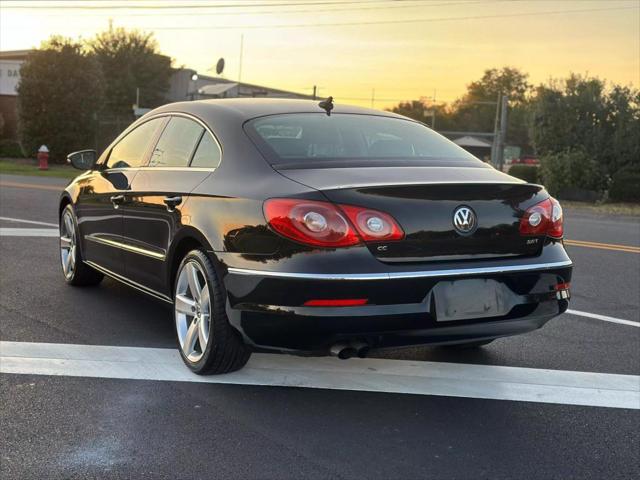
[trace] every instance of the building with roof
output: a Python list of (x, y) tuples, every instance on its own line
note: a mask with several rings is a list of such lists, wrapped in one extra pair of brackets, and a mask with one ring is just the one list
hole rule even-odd
[[(179, 68), (173, 70), (168, 91), (166, 93), (166, 99), (167, 103), (200, 99), (217, 98), (237, 98), (242, 97), (269, 98), (312, 99), (313, 95), (307, 95), (295, 92), (236, 81), (224, 78), (197, 74), (196, 70), (185, 68)], [(17, 126), (18, 122), (17, 105), (17, 86), (20, 80), (20, 69), (31, 50), (0, 51), (0, 127), (0, 139), (17, 139)], [(140, 116), (150, 109), (144, 102), (144, 94), (139, 100), (139, 105), (134, 106), (133, 115)]]
[(20, 78), (20, 71), (22, 64), (26, 59), (31, 50), (17, 50), (0, 52), (0, 139), (13, 139), (17, 138), (17, 88)]
[(468, 135), (452, 139), (453, 142), (466, 150), (481, 160), (487, 160), (491, 158), (492, 143), (485, 139), (475, 136)]
[(243, 97), (268, 98), (313, 99), (313, 96), (290, 91), (232, 80), (222, 77), (216, 77), (198, 74), (195, 70), (184, 68), (174, 70), (171, 80), (167, 100), (171, 102), (200, 99), (219, 98), (238, 98)]

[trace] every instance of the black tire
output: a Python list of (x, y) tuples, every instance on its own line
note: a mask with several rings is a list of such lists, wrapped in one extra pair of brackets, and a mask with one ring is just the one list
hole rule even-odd
[[(69, 204), (63, 209), (59, 220), (61, 265), (65, 281), (69, 284), (75, 286), (93, 286), (99, 284), (105, 276), (83, 262), (81, 249), (79, 240), (80, 236), (75, 213), (71, 204)], [(64, 223), (67, 214), (71, 221), (74, 234), (74, 244), (75, 248), (69, 250), (72, 254), (66, 254), (72, 257), (73, 269), (67, 272), (64, 267), (63, 244), (62, 238), (66, 236), (66, 227)]]
[(226, 304), (226, 294), (216, 273), (213, 263), (204, 251), (197, 249), (189, 252), (180, 263), (173, 286), (173, 299), (175, 303), (178, 286), (179, 275), (185, 265), (190, 262), (196, 262), (200, 267), (206, 278), (210, 299), (210, 310), (209, 339), (202, 358), (194, 363), (186, 357), (180, 343), (178, 331), (177, 311), (174, 307), (174, 323), (176, 330), (176, 338), (181, 357), (189, 369), (200, 375), (221, 374), (236, 371), (244, 367), (251, 355), (251, 350), (243, 341), (240, 335), (230, 324), (227, 317), (225, 308)]
[(492, 343), (495, 339), (484, 339), (486, 340), (473, 341), (464, 343), (448, 345), (443, 346), (450, 349), (459, 350), (479, 348), (488, 344)]

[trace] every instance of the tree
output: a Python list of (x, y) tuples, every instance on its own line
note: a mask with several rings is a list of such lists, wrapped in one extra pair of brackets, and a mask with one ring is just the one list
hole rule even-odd
[(606, 99), (606, 105), (610, 127), (610, 137), (614, 154), (610, 159), (609, 168), (613, 173), (625, 168), (636, 167), (636, 172), (640, 164), (640, 89), (635, 90), (615, 84)]
[(105, 111), (115, 115), (132, 115), (132, 106), (136, 101), (136, 89), (140, 91), (140, 106), (150, 108), (163, 104), (169, 85), (171, 73), (171, 59), (159, 53), (158, 45), (150, 33), (144, 33), (137, 31), (128, 31), (120, 28), (109, 30), (99, 34), (87, 44), (101, 65), (105, 77), (108, 81), (105, 92)]
[(500, 69), (487, 69), (480, 80), (474, 81), (467, 86), (467, 93), (460, 99), (453, 104), (454, 120), (460, 130), (483, 132), (493, 132), (495, 121), (497, 105), (487, 102), (497, 102), (499, 95), (508, 95), (510, 108), (507, 126), (507, 142), (526, 148), (530, 144), (526, 120), (526, 115), (522, 114), (527, 107), (527, 95), (531, 88), (527, 80), (529, 75), (511, 67), (504, 67)]
[(422, 100), (413, 100), (400, 103), (388, 110), (393, 112), (416, 120), (425, 123), (431, 127), (433, 124), (433, 116), (425, 116), (425, 112), (433, 112), (435, 115), (435, 128), (439, 130), (450, 130), (452, 126), (450, 113), (447, 109), (446, 104), (431, 104), (427, 103)]
[(42, 143), (48, 146), (52, 160), (58, 162), (63, 162), (67, 154), (72, 151), (93, 146), (95, 131), (95, 113), (102, 103), (103, 95), (103, 82), (100, 68), (94, 58), (85, 51), (79, 43), (60, 37), (53, 37), (48, 41), (42, 44), (41, 49), (31, 52), (21, 68), (21, 78), (18, 88), (18, 109), (20, 138), (27, 153), (33, 154)]
[(494, 101), (500, 93), (508, 95), (511, 102), (517, 103), (524, 102), (531, 87), (527, 82), (528, 74), (524, 73), (513, 67), (504, 67), (500, 70), (495, 68), (485, 70), (482, 78), (468, 85), (465, 100), (472, 101)]
[(444, 105), (426, 107), (422, 101), (416, 100), (408, 102), (402, 102), (390, 110), (424, 122), (423, 110), (436, 110), (436, 129), (442, 131), (493, 132), (499, 93), (509, 95), (509, 103), (510, 107), (507, 134), (507, 142), (526, 148), (530, 145), (528, 125), (528, 95), (531, 90), (531, 85), (527, 82), (528, 74), (511, 67), (504, 67), (500, 69), (494, 68), (485, 70), (481, 79), (470, 83), (467, 87), (467, 92), (460, 98), (448, 106)]
[(578, 147), (599, 164), (605, 174), (612, 175), (622, 167), (640, 163), (640, 93), (636, 90), (615, 85), (607, 92), (605, 83), (598, 79), (573, 74), (563, 82), (556, 81), (538, 87), (532, 103), (533, 122), (532, 127), (532, 137), (538, 152), (544, 155), (568, 151)]

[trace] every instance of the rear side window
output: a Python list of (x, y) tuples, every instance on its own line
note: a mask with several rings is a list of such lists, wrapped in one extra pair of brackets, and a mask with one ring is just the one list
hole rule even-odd
[(221, 152), (217, 143), (209, 133), (205, 132), (201, 139), (193, 158), (191, 164), (192, 167), (198, 167), (215, 168), (219, 165), (221, 157)]
[(246, 124), (249, 135), (258, 139), (257, 143), (268, 150), (265, 155), (272, 163), (298, 162), (302, 168), (305, 161), (331, 160), (336, 161), (357, 159), (365, 162), (379, 160), (391, 161), (398, 160), (443, 160), (449, 159), (479, 162), (475, 157), (460, 147), (423, 125), (408, 120), (372, 115), (347, 114), (301, 113), (268, 116), (256, 119)]
[(113, 147), (106, 165), (107, 168), (135, 168), (141, 166), (146, 160), (145, 156), (152, 142), (156, 138), (157, 130), (164, 122), (164, 118), (157, 118), (144, 123), (136, 128), (128, 134)]
[(195, 148), (202, 135), (204, 128), (196, 122), (182, 117), (172, 117), (160, 137), (153, 152), (149, 165), (151, 167), (185, 167), (188, 165)]

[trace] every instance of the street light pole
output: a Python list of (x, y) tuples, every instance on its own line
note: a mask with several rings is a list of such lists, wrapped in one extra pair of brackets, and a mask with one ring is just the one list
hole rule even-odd
[(244, 35), (242, 32), (240, 39), (240, 46), (239, 61), (238, 82), (239, 83), (241, 83), (242, 75), (243, 52)]
[(499, 170), (503, 172), (504, 164), (504, 150), (506, 141), (507, 123), (507, 119), (508, 95), (502, 95), (500, 107), (501, 107), (500, 124), (500, 131), (499, 138), (497, 155), (498, 165)]

